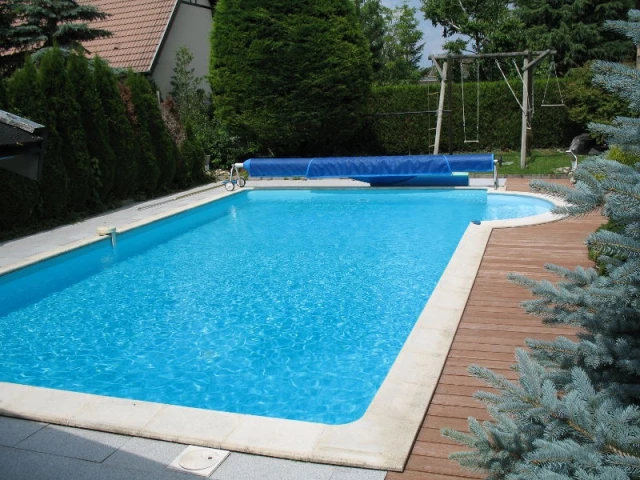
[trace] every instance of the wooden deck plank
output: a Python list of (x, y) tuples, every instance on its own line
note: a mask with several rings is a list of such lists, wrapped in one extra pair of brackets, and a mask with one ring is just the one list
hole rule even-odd
[[(575, 332), (570, 328), (545, 325), (540, 319), (526, 314), (520, 305), (522, 301), (533, 298), (529, 291), (508, 280), (506, 275), (511, 272), (520, 273), (530, 278), (558, 280), (543, 267), (547, 262), (574, 269), (578, 265), (590, 265), (583, 240), (604, 221), (601, 216), (595, 214), (542, 225), (494, 230), (491, 236), (436, 390), (426, 414), (404, 472), (388, 472), (385, 480), (458, 480), (483, 477), (475, 473), (465, 470), (448, 458), (449, 453), (464, 449), (440, 435), (440, 429), (446, 427), (468, 432), (467, 419), (471, 415), (481, 420), (489, 418), (484, 406), (471, 396), (478, 390), (491, 391), (484, 382), (468, 375), (467, 369), (472, 363), (486, 366), (509, 378), (518, 378), (510, 367), (515, 363), (514, 349), (524, 345), (525, 338), (552, 339), (561, 335), (571, 338)], [(509, 178), (507, 184), (510, 191), (528, 191), (529, 180)]]

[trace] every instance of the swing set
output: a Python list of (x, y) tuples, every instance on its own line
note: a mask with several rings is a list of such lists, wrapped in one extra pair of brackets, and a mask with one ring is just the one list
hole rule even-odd
[[(521, 168), (525, 168), (528, 145), (532, 131), (531, 126), (534, 110), (533, 70), (543, 59), (556, 53), (553, 49), (533, 52), (528, 51), (488, 54), (460, 55), (430, 55), (434, 66), (439, 72), (441, 80), (436, 129), (433, 154), (439, 154), (445, 99), (445, 93), (449, 84), (447, 109), (449, 124), (449, 132), (452, 131), (451, 99), (452, 81), (451, 68), (454, 61), (458, 61), (460, 66), (460, 80), (462, 111), (462, 122), (464, 138), (464, 143), (479, 143), (480, 135), (480, 59), (493, 59), (497, 67), (520, 108), (522, 113), (521, 142)], [(565, 106), (556, 69), (555, 62), (551, 60), (548, 71), (541, 107), (561, 107)], [(475, 117), (475, 134), (468, 128), (467, 115), (467, 110), (465, 106), (465, 77), (470, 73), (465, 66), (475, 61), (475, 73), (476, 90)], [(499, 59), (510, 59), (522, 84), (522, 98), (517, 95), (500, 63)], [(558, 100), (547, 100), (547, 95), (553, 76), (558, 94)], [(522, 69), (518, 68), (515, 58), (524, 57)], [(451, 138), (449, 141), (451, 151)]]

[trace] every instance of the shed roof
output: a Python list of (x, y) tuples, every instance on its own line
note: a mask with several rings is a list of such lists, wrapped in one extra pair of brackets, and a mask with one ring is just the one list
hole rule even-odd
[(108, 61), (111, 67), (130, 68), (138, 72), (149, 72), (152, 68), (155, 57), (174, 12), (180, 0), (79, 0), (79, 3), (92, 4), (110, 16), (103, 20), (91, 22), (92, 27), (108, 30), (113, 33), (111, 37), (104, 38), (83, 42), (83, 46), (93, 55), (98, 55)]

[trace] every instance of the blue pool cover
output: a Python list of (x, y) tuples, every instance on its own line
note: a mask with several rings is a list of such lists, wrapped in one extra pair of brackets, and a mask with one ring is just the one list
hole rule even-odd
[(492, 172), (494, 168), (494, 154), (462, 154), (460, 155), (417, 155), (395, 156), (347, 157), (285, 158), (254, 158), (244, 161), (243, 166), (253, 177), (305, 177), (310, 179), (329, 178), (351, 178), (377, 185), (468, 185), (468, 176), (459, 174), (470, 172)]

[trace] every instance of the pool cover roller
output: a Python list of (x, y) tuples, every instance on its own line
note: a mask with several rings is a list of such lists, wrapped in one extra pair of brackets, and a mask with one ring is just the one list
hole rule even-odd
[(433, 185), (445, 185), (449, 186), (468, 185), (468, 172), (495, 172), (494, 154), (462, 154), (460, 155), (418, 155), (396, 156), (346, 157), (292, 158), (251, 158), (235, 166), (245, 168), (252, 177), (305, 177), (310, 179), (331, 178), (350, 178), (376, 185), (414, 185), (418, 186)]

